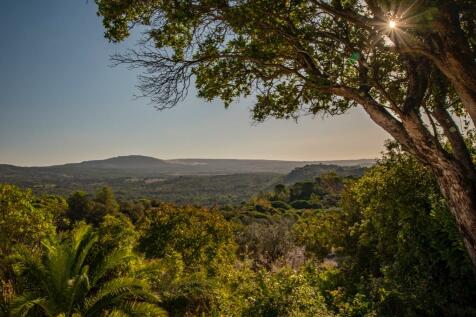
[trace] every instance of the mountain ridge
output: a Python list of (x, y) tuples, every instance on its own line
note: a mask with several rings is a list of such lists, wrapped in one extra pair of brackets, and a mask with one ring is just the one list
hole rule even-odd
[(199, 175), (221, 175), (255, 173), (268, 173), (287, 174), (296, 168), (314, 164), (321, 164), (345, 166), (370, 166), (375, 161), (366, 159), (360, 160), (325, 161), (292, 161), (237, 159), (183, 159), (163, 160), (153, 157), (137, 155), (129, 155), (127, 156), (119, 156), (101, 160), (93, 160), (76, 163), (68, 163), (60, 165), (23, 167), (9, 164), (0, 164), (0, 182), (20, 181), (29, 183), (33, 181), (38, 182), (59, 179), (103, 179), (135, 177), (143, 178), (152, 177)]
[(24, 188), (31, 188), (36, 194), (58, 194), (66, 196), (77, 190), (93, 193), (103, 186), (110, 186), (120, 198), (129, 199), (152, 198), (181, 204), (196, 203), (209, 205), (218, 204), (237, 204), (248, 199), (257, 192), (270, 190), (275, 184), (305, 181), (313, 181), (315, 177), (327, 172), (335, 172), (341, 176), (360, 175), (365, 168), (361, 166), (371, 164), (373, 160), (351, 160), (341, 161), (341, 165), (319, 163), (315, 164), (303, 161), (251, 160), (229, 159), (197, 159), (163, 160), (143, 156), (132, 155), (109, 158), (104, 160), (96, 160), (43, 167), (20, 167), (12, 165), (0, 164), (0, 183), (14, 184)]
[(308, 164), (320, 164), (353, 165), (360, 165), (365, 166), (372, 165), (375, 161), (375, 159), (353, 159), (343, 160), (345, 159), (337, 160), (285, 160), (263, 159), (247, 159), (225, 158), (185, 158), (163, 159), (144, 155), (133, 154), (129, 155), (120, 155), (102, 159), (84, 160), (84, 161), (59, 164), (43, 165), (34, 165), (24, 166), (7, 163), (0, 163), (0, 166), (9, 166), (23, 168), (41, 168), (60, 167), (78, 165), (92, 165), (92, 163), (110, 162), (128, 159), (141, 160), (147, 160), (151, 162), (162, 163), (169, 163), (174, 164), (179, 163), (191, 163), (195, 162), (199, 163), (204, 162), (218, 162), (222, 161), (231, 162), (253, 162), (270, 163), (277, 162), (281, 163)]

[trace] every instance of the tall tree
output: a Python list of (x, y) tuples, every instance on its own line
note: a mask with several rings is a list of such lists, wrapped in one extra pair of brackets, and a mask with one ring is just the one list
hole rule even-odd
[(114, 58), (117, 62), (145, 68), (145, 73), (139, 77), (141, 91), (163, 109), (174, 106), (186, 96), (193, 77), (199, 96), (209, 100), (219, 97), (228, 105), (238, 96), (256, 95), (257, 101), (252, 112), (258, 121), (270, 116), (281, 118), (294, 118), (305, 112), (339, 114), (359, 104), (374, 121), (391, 135), (409, 152), (432, 169), (455, 218), (472, 261), (476, 266), (476, 171), (462, 129), (455, 123), (454, 116), (463, 116), (470, 125), (476, 123), (476, 35), (474, 26), (476, 21), (476, 2), (469, 0), (318, 0), (196, 0), (192, 1), (138, 0), (96, 0), (106, 29), (106, 36), (113, 41), (120, 41), (127, 37), (131, 28), (142, 24), (145, 30), (142, 48)]

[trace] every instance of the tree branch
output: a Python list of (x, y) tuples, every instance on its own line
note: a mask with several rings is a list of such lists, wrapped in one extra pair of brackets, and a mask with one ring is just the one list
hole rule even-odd
[(470, 153), (464, 140), (456, 124), (451, 116), (445, 108), (441, 104), (437, 104), (434, 108), (431, 114), (432, 114), (442, 128), (444, 133), (451, 145), (454, 157), (459, 161), (469, 175), (474, 179), (476, 179), (476, 174), (475, 169)]
[(380, 104), (372, 98), (369, 94), (350, 87), (344, 87), (334, 87), (330, 88), (330, 92), (343, 97), (354, 101), (361, 105), (369, 115), (373, 121), (379, 125), (400, 143), (405, 150), (413, 154), (423, 162), (427, 161), (426, 157), (415, 147), (414, 142), (406, 130), (403, 124), (394, 117)]

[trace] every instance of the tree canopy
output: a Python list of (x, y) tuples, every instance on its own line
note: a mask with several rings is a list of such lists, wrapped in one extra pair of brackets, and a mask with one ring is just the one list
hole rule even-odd
[[(293, 184), (275, 184), (273, 192), (256, 192), (255, 196), (241, 205), (210, 209), (196, 206), (178, 206), (145, 199), (127, 202), (110, 197), (108, 206), (121, 206), (119, 210), (96, 217), (79, 217), (80, 213), (63, 212), (72, 208), (64, 203), (77, 201), (54, 196), (42, 197), (9, 185), (1, 185), (0, 225), (12, 239), (7, 248), (2, 247), (0, 255), (0, 316), (160, 316), (164, 310), (171, 316), (280, 316), (475, 316), (476, 279), (456, 226), (431, 170), (397, 148), (391, 146), (386, 155), (359, 178), (325, 174)], [(99, 204), (97, 195), (81, 195), (82, 205)], [(8, 237), (2, 234), (2, 239), (8, 243)], [(25, 227), (29, 235), (24, 237)]]

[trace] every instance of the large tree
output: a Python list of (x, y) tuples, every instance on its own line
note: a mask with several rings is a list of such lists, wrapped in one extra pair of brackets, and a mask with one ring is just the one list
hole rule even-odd
[(476, 172), (465, 136), (465, 130), (455, 122), (455, 117), (463, 117), (471, 128), (476, 121), (476, 37), (475, 32), (476, 2), (471, 0), (176, 0), (96, 0), (106, 29), (106, 36), (113, 41), (120, 41), (127, 37), (131, 28), (138, 25), (144, 32), (141, 48), (115, 58), (117, 62), (146, 69), (140, 77), (140, 87), (144, 95), (151, 97), (160, 109), (174, 106), (185, 97), (192, 81), (197, 88), (199, 96), (209, 100), (219, 97), (228, 105), (237, 97), (251, 95), (257, 97), (253, 112), (255, 120), (263, 120), (267, 117), (294, 118), (305, 112), (339, 114), (354, 106), (360, 105), (373, 120), (401, 144), (403, 148), (432, 169), (453, 213), (472, 261), (476, 266)]

